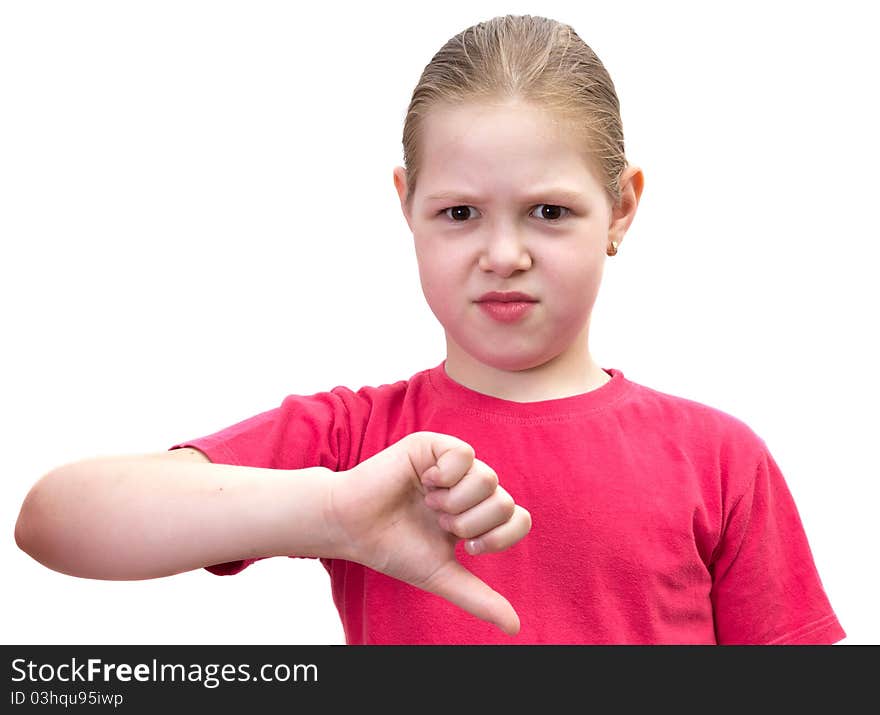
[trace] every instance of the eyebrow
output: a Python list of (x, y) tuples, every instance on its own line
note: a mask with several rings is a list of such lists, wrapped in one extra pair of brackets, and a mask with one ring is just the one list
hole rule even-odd
[[(583, 196), (582, 192), (562, 187), (549, 187), (547, 188), (534, 191), (520, 197), (525, 201), (533, 201), (549, 197), (557, 198), (569, 202), (576, 202), (581, 201)], [(431, 194), (425, 200), (451, 200), (478, 203), (485, 203), (485, 198), (459, 191), (447, 190)]]

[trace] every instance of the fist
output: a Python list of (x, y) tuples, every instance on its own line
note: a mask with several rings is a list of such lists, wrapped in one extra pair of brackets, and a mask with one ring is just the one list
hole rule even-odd
[(474, 555), (505, 550), (523, 538), (531, 528), (531, 516), (500, 486), (498, 476), (491, 467), (475, 457), (475, 450), (463, 440), (442, 433), (416, 432), (407, 436), (346, 472), (338, 473), (330, 492), (329, 518), (335, 528), (339, 555), (449, 600), (470, 613), (492, 623), (511, 635), (519, 632), (519, 618), (507, 599), (466, 569), (455, 559), (455, 544), (464, 539), (467, 552)]
[(463, 442), (458, 446), (453, 446), (436, 459), (434, 464), (422, 473), (420, 481), (424, 489), (424, 504), (436, 512), (439, 526), (460, 539), (466, 539), (465, 548), (471, 554), (502, 551), (517, 543), (530, 529), (531, 524), (528, 512), (516, 503), (509, 493), (500, 486), (498, 476), (492, 468), (475, 457), (473, 448)]

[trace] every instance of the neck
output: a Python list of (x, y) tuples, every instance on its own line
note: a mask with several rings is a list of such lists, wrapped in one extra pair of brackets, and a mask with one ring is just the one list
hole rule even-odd
[(515, 402), (530, 402), (557, 399), (583, 394), (599, 387), (612, 378), (591, 358), (586, 339), (578, 341), (562, 353), (538, 364), (523, 363), (524, 367), (504, 366), (500, 367), (481, 360), (465, 352), (447, 335), (447, 355), (445, 367), (447, 375), (459, 384), (483, 394)]

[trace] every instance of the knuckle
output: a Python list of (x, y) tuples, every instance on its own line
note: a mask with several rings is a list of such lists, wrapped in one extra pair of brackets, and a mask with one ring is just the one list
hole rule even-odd
[(464, 528), (457, 532), (456, 531), (456, 536), (461, 539), (469, 539), (474, 538), (480, 536), (479, 530), (471, 529)]
[(488, 467), (482, 472), (481, 477), (487, 487), (492, 491), (498, 488), (499, 484), (498, 476), (495, 471)]
[(499, 533), (493, 533), (495, 534), (486, 535), (481, 537), (484, 547), (487, 552), (498, 552), (504, 550), (510, 546), (509, 540), (506, 537)]
[(470, 515), (465, 515), (462, 517), (460, 516), (456, 523), (456, 528), (454, 533), (460, 538), (472, 538), (478, 536), (486, 530), (483, 522), (481, 518), (476, 518)]
[(506, 514), (508, 519), (514, 515), (517, 506), (512, 496), (505, 491), (498, 490), (500, 491), (499, 498), (500, 505), (504, 513)]
[(466, 539), (475, 537), (479, 535), (479, 531), (467, 525), (466, 523), (458, 522), (452, 533), (457, 537), (461, 539)]
[(461, 538), (465, 538), (462, 534), (462, 524), (461, 519), (456, 516), (447, 513), (445, 520), (446, 529), (451, 533)]
[(485, 535), (480, 537), (483, 547), (484, 553), (491, 553), (500, 551), (501, 549), (498, 544), (497, 538), (493, 536), (487, 536)]

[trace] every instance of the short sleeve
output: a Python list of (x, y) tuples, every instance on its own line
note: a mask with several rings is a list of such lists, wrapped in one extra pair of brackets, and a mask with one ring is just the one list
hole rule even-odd
[(730, 508), (721, 538), (710, 567), (713, 579), (712, 598), (717, 643), (722, 644), (804, 645), (809, 644), (833, 644), (846, 636), (831, 607), (823, 587), (792, 495), (775, 460), (761, 440), (762, 449), (753, 476)]
[[(290, 470), (319, 466), (335, 471), (347, 470), (351, 457), (352, 434), (349, 408), (357, 396), (346, 387), (337, 387), (328, 392), (321, 392), (310, 395), (288, 395), (280, 406), (263, 412), (208, 435), (179, 442), (168, 449), (194, 447), (205, 453), (212, 463)], [(206, 566), (206, 570), (217, 575), (235, 575), (254, 562), (269, 557), (259, 557)]]

